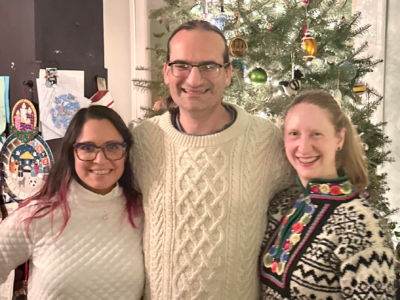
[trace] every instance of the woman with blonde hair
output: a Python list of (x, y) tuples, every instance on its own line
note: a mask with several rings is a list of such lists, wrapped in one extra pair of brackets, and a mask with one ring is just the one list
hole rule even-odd
[(286, 156), (297, 172), (298, 187), (292, 187), (278, 194), (270, 203), (268, 214), (268, 223), (259, 263), (262, 299), (322, 299), (326, 300), (353, 299), (394, 299), (395, 295), (394, 283), (395, 279), (393, 246), (385, 222), (361, 195), (368, 184), (368, 174), (363, 149), (353, 125), (330, 94), (320, 91), (302, 93), (289, 106), (284, 117), (284, 137)]

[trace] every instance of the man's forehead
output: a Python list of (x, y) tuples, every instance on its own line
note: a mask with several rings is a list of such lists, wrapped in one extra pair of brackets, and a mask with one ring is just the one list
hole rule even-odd
[(205, 61), (220, 61), (223, 57), (225, 46), (222, 37), (216, 33), (211, 31), (197, 30), (182, 30), (173, 37), (170, 42), (170, 61), (181, 60), (193, 63), (197, 63)]

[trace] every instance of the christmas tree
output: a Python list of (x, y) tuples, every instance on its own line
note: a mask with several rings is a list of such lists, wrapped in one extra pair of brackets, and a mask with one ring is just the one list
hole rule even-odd
[[(273, 122), (280, 122), (280, 116), (287, 105), (298, 92), (310, 90), (323, 90), (332, 94), (355, 124), (364, 146), (369, 172), (370, 184), (365, 194), (370, 203), (374, 205), (389, 222), (389, 227), (393, 230), (395, 225), (389, 218), (396, 211), (391, 208), (385, 194), (389, 189), (386, 180), (387, 173), (378, 173), (377, 168), (384, 163), (393, 161), (387, 148), (390, 140), (383, 132), (385, 123), (373, 124), (372, 116), (384, 98), (372, 86), (368, 86), (362, 81), (362, 77), (373, 70), (382, 60), (376, 60), (366, 53), (369, 44), (365, 43), (358, 48), (354, 49), (354, 39), (360, 37), (368, 31), (369, 25), (360, 27), (361, 13), (352, 14), (350, 0), (202, 0), (192, 5), (182, 0), (165, 0), (165, 7), (151, 12), (150, 19), (155, 19), (164, 24), (169, 34), (180, 24), (193, 19), (207, 20), (222, 30), (227, 38), (232, 58), (233, 76), (231, 85), (225, 92), (224, 101), (237, 104), (245, 109), (250, 113), (270, 118)], [(146, 118), (162, 113), (167, 109), (164, 104), (169, 95), (168, 87), (163, 82), (162, 66), (166, 58), (166, 49), (164, 45), (159, 47), (152, 47), (152, 69), (140, 68), (151, 72), (151, 80), (133, 79), (134, 84), (137, 88), (150, 92), (157, 101), (154, 109), (146, 109)]]

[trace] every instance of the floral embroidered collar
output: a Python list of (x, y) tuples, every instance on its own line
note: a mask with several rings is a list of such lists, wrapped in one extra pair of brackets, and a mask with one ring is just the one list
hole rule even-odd
[[(297, 244), (303, 239), (302, 245), (306, 242), (310, 235), (306, 228), (310, 222), (315, 222), (310, 228), (315, 228), (315, 224), (321, 219), (321, 210), (324, 206), (316, 203), (315, 199), (333, 200), (338, 201), (349, 200), (353, 198), (358, 194), (356, 190), (349, 180), (347, 175), (334, 179), (316, 179), (310, 180), (305, 188), (301, 183), (300, 179), (297, 176), (297, 182), (302, 190), (302, 195), (285, 214), (278, 228), (277, 235), (272, 239), (263, 252), (263, 267), (271, 272), (279, 276), (283, 275), (287, 269), (287, 265), (292, 261), (291, 256), (298, 250), (294, 250)], [(313, 217), (316, 212), (320, 215), (313, 221)], [(320, 211), (317, 210), (320, 205)]]
[(301, 191), (304, 197), (309, 196), (313, 198), (321, 198), (319, 197), (328, 198), (340, 198), (344, 197), (346, 198), (350, 195), (357, 193), (356, 189), (350, 182), (347, 175), (344, 175), (335, 179), (313, 179), (309, 181), (305, 188), (302, 184), (298, 176), (296, 179), (298, 184), (301, 188)]

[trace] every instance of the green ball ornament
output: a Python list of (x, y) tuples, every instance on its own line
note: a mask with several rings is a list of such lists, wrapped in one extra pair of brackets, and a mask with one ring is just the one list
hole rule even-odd
[(339, 67), (340, 76), (343, 80), (347, 81), (351, 81), (352, 80), (356, 77), (357, 73), (357, 69), (355, 65), (351, 63), (347, 62), (343, 62)]
[(249, 76), (252, 83), (256, 85), (261, 85), (266, 83), (267, 81), (267, 75), (266, 71), (261, 68), (256, 68), (251, 72)]

